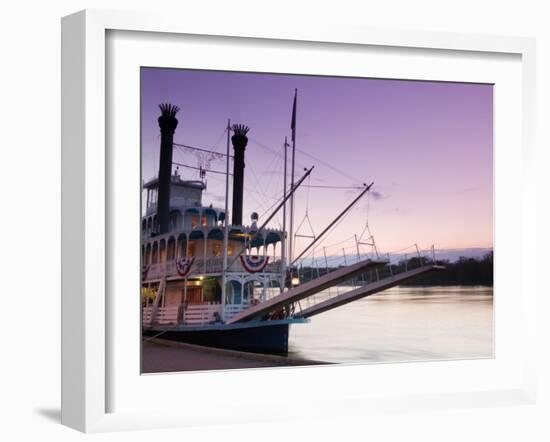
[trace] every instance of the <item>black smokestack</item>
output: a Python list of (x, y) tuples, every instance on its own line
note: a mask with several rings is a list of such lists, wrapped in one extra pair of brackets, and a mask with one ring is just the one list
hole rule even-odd
[(169, 229), (170, 219), (169, 220), (170, 208), (170, 193), (172, 169), (173, 138), (174, 132), (179, 122), (175, 117), (179, 110), (179, 107), (166, 103), (158, 105), (161, 111), (161, 115), (158, 119), (161, 132), (160, 157), (159, 163), (158, 184), (157, 214), (158, 230), (159, 234), (167, 233)]
[(232, 225), (242, 225), (243, 198), (244, 176), (244, 169), (245, 165), (244, 160), (244, 154), (248, 141), (247, 135), (249, 128), (244, 125), (234, 125), (232, 129), (234, 134), (231, 138), (234, 150), (233, 190), (232, 213)]

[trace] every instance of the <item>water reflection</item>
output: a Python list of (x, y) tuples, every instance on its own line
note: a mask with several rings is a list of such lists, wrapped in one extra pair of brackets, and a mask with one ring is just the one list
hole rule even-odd
[(421, 288), (397, 287), (311, 318), (311, 324), (292, 325), (289, 343), (290, 354), (309, 359), (340, 363), (375, 362), (400, 362), (418, 360), (467, 359), (493, 356), (493, 290), (489, 287), (462, 287), (435, 287)]

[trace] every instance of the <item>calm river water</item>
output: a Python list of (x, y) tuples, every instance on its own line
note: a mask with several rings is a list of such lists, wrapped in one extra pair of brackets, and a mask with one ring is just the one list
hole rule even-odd
[(493, 291), (491, 287), (458, 287), (396, 287), (311, 318), (310, 324), (298, 324), (291, 326), (289, 351), (292, 355), (313, 360), (342, 363), (402, 362), (406, 361), (480, 358), (493, 356)]

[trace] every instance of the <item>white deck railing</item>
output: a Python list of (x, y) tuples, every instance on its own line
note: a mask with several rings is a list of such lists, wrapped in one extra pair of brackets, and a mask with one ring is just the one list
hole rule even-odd
[[(155, 319), (155, 323), (163, 325), (170, 324), (177, 324), (178, 306), (172, 307), (158, 307)], [(143, 325), (150, 325), (152, 318), (153, 311), (154, 307), (152, 305), (147, 307), (143, 308)]]
[[(160, 325), (175, 325), (179, 323), (191, 325), (209, 324), (216, 320), (216, 313), (221, 316), (222, 309), (220, 304), (200, 303), (202, 304), (189, 304), (183, 313), (183, 318), (178, 317), (179, 306), (158, 307), (155, 319), (155, 324)], [(226, 320), (231, 318), (245, 309), (248, 308), (248, 304), (226, 304), (225, 315)], [(143, 307), (142, 321), (145, 326), (150, 326), (154, 307), (152, 306)]]

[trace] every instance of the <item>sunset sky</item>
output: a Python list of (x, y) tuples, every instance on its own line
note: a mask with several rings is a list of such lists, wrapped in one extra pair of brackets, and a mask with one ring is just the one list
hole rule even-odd
[[(268, 210), (283, 193), (283, 144), (285, 136), (291, 136), (290, 126), (294, 89), (298, 88), (296, 175), (301, 176), (303, 168), (315, 165), (309, 185), (353, 187), (374, 181), (373, 192), (360, 202), (323, 244), (330, 249), (355, 248), (353, 235), (363, 232), (367, 220), (381, 252), (393, 252), (417, 243), (421, 249), (434, 245), (438, 249), (471, 248), (492, 248), (493, 242), (493, 85), (396, 80), (388, 80), (142, 68), (141, 76), (143, 176), (145, 180), (157, 175), (159, 150), (158, 103), (167, 102), (180, 106), (175, 142), (225, 152), (227, 119), (250, 126), (249, 143), (246, 150), (245, 187), (243, 221), (248, 224), (252, 210), (260, 214), (260, 222), (268, 216)], [(295, 227), (302, 222), (307, 208), (316, 235), (361, 191), (354, 189), (304, 188), (299, 189), (296, 199)], [(223, 208), (225, 176), (210, 173), (203, 203)], [(198, 167), (200, 161), (195, 154), (174, 149), (174, 160)], [(198, 171), (180, 168), (180, 174), (186, 179), (198, 179)], [(225, 171), (225, 160), (213, 160), (210, 169)], [(271, 226), (283, 225), (280, 213)], [(299, 233), (310, 234), (305, 222)], [(299, 251), (307, 243), (303, 239), (298, 246)]]

